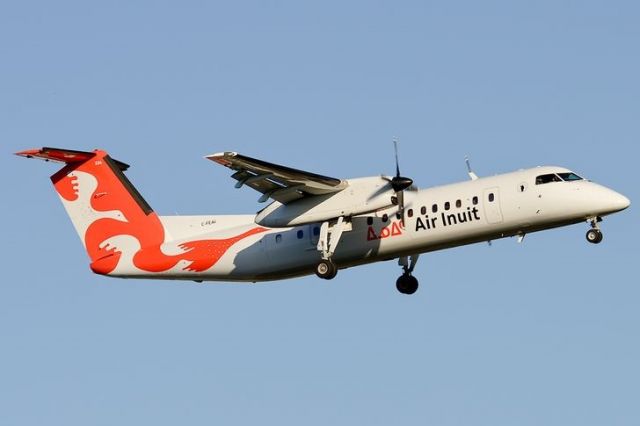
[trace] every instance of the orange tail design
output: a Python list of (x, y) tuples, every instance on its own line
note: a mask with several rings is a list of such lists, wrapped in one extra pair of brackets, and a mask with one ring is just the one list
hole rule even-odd
[[(232, 238), (188, 241), (178, 245), (184, 252), (170, 256), (162, 252), (161, 246), (165, 243), (166, 232), (158, 216), (122, 172), (129, 166), (110, 158), (105, 151), (84, 152), (45, 148), (17, 153), (22, 156), (35, 157), (67, 163), (65, 167), (51, 177), (52, 181), (66, 208), (83, 242), (91, 260), (91, 269), (98, 274), (109, 274), (117, 268), (125, 249), (131, 251), (134, 266), (144, 272), (163, 272), (175, 267), (180, 262), (186, 263), (181, 270), (192, 272), (201, 272), (213, 267), (232, 245), (245, 238), (266, 231), (259, 226)], [(114, 237), (132, 237), (137, 244), (129, 242), (122, 248), (123, 242), (112, 244)]]

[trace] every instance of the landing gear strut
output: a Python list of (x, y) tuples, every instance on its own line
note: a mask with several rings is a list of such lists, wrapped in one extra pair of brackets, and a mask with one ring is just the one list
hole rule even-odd
[(332, 261), (332, 257), (337, 247), (343, 232), (352, 230), (351, 223), (346, 221), (344, 217), (339, 217), (335, 223), (331, 225), (328, 221), (321, 224), (317, 250), (321, 253), (322, 259), (316, 266), (316, 275), (321, 278), (329, 280), (334, 278), (337, 274), (338, 268)]
[(589, 243), (596, 244), (600, 243), (603, 239), (603, 235), (600, 229), (599, 230), (598, 222), (602, 220), (601, 218), (597, 217), (590, 220), (591, 226), (592, 227), (586, 234), (586, 238)]
[(409, 257), (406, 256), (400, 257), (398, 262), (403, 268), (403, 274), (398, 278), (396, 282), (396, 286), (397, 290), (401, 293), (410, 295), (416, 292), (419, 286), (419, 282), (412, 274), (418, 259), (419, 255), (413, 255)]

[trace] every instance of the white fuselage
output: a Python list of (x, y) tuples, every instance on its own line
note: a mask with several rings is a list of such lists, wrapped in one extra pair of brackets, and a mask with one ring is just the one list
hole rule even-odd
[[(536, 177), (548, 173), (560, 173), (569, 171), (558, 167), (540, 167), (426, 189), (405, 191), (405, 223), (403, 227), (397, 206), (391, 205), (369, 213), (350, 217), (350, 229), (344, 232), (332, 260), (342, 268), (511, 236), (572, 224), (620, 211), (629, 205), (629, 200), (616, 192), (593, 182), (582, 180), (536, 184)], [(211, 269), (200, 273), (183, 272), (178, 269), (160, 274), (152, 274), (131, 270), (114, 271), (111, 276), (224, 281), (259, 281), (280, 279), (311, 274), (321, 257), (317, 247), (320, 230), (320, 222), (298, 226), (275, 228), (268, 228), (263, 232), (246, 238), (232, 246)], [(229, 216), (160, 217), (168, 233), (187, 238), (192, 236), (222, 238), (242, 233), (256, 226), (255, 215)], [(390, 188), (385, 196), (391, 199), (393, 193)], [(170, 245), (174, 246), (181, 242), (173, 240)]]

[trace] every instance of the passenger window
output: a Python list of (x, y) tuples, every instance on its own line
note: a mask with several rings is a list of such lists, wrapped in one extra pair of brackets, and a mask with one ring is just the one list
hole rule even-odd
[(367, 217), (367, 225), (369, 225), (369, 226), (373, 224), (373, 217)]
[(456, 208), (460, 208), (462, 205), (462, 203), (460, 199), (459, 198), (456, 202)]
[(445, 210), (449, 210), (450, 208), (450, 204), (447, 200), (447, 202), (445, 202), (444, 207)]
[(282, 239), (282, 235), (281, 234), (277, 234), (275, 239), (276, 243), (281, 243)]
[(399, 220), (403, 217), (401, 215), (400, 212), (397, 212), (396, 215), (396, 219)]
[(478, 198), (479, 197), (475, 196), (472, 199), (472, 203), (473, 205), (477, 205), (478, 203)]
[(488, 201), (491, 202), (493, 202), (495, 198), (494, 193), (489, 193), (488, 197)]
[(304, 235), (304, 234), (303, 230), (298, 230), (297, 233), (297, 237), (298, 239), (302, 239)]
[(320, 235), (320, 228), (316, 226), (316, 227), (313, 228), (313, 235), (317, 237), (318, 236)]
[(420, 211), (422, 215), (425, 215), (427, 210), (425, 206), (422, 206)]
[(385, 214), (383, 214), (382, 219), (382, 221), (386, 223), (388, 220), (388, 216), (385, 212)]
[(438, 210), (438, 206), (437, 204), (433, 204), (432, 207), (432, 213), (436, 213)]
[(553, 173), (549, 174), (548, 174), (537, 176), (536, 179), (536, 185), (545, 184), (553, 182), (561, 182), (562, 180), (560, 177)]
[(408, 217), (411, 217), (409, 218), (413, 217), (413, 211), (412, 209), (408, 209), (407, 213)]

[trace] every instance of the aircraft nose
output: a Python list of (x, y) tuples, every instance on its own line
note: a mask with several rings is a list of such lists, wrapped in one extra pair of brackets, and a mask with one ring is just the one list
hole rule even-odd
[(630, 206), (630, 200), (625, 196), (610, 189), (610, 193), (608, 197), (607, 202), (612, 211), (620, 211), (625, 209)]
[(617, 194), (618, 196), (618, 202), (621, 209), (622, 210), (623, 210), (629, 207), (631, 203), (629, 198), (628, 198), (621, 194)]

